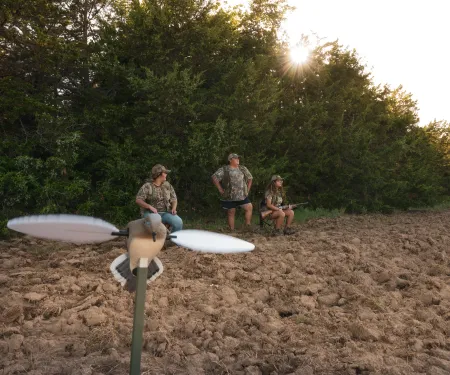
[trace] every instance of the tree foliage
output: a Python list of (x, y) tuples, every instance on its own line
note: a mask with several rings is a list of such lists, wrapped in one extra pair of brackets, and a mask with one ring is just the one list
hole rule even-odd
[(288, 194), (294, 201), (310, 196), (313, 205), (329, 208), (345, 208), (351, 212), (382, 211), (436, 203), (449, 193), (449, 123), (435, 122), (424, 128), (418, 127), (417, 106), (411, 95), (398, 88), (375, 86), (355, 52), (346, 50), (336, 42), (321, 45), (314, 50), (307, 64), (298, 67), (289, 61), (287, 47), (276, 35), (287, 6), (282, 0), (253, 0), (248, 12), (223, 9), (218, 2), (202, 0), (62, 0), (4, 0), (0, 6), (0, 128), (3, 140), (0, 147), (0, 178), (1, 214), (4, 220), (18, 214), (60, 212), (96, 215), (121, 224), (138, 214), (133, 198), (138, 188), (149, 175), (152, 165), (161, 162), (173, 170), (170, 177), (181, 201), (179, 208), (184, 213), (213, 211), (217, 206), (217, 195), (209, 176), (224, 163), (229, 152), (239, 152), (254, 176), (253, 198), (258, 200), (272, 173), (287, 176)]

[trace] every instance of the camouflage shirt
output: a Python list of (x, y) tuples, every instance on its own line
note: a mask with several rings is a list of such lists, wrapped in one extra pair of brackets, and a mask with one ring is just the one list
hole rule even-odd
[[(171, 203), (177, 200), (176, 194), (172, 186), (169, 182), (165, 181), (161, 186), (157, 186), (150, 182), (145, 183), (140, 189), (137, 194), (136, 199), (140, 199), (144, 201), (152, 206), (157, 209), (158, 212), (167, 212), (171, 210)], [(145, 210), (141, 207), (141, 214), (143, 214)]]
[(283, 199), (281, 191), (277, 191), (274, 195), (270, 189), (265, 191), (265, 195), (264, 204), (262, 204), (261, 209), (261, 211), (265, 211), (269, 210), (266, 205), (266, 200), (269, 199), (271, 200), (271, 204), (275, 206), (279, 206), (282, 205)]
[(253, 179), (251, 174), (248, 169), (244, 166), (240, 166), (237, 168), (232, 168), (228, 165), (220, 168), (211, 176), (220, 182), (225, 192), (222, 199), (234, 201), (239, 201), (244, 200), (248, 196), (248, 192), (247, 181)]

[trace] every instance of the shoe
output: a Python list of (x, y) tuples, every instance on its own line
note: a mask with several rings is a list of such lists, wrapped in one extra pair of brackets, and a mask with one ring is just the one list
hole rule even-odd
[(282, 229), (275, 229), (273, 233), (273, 235), (274, 237), (283, 236), (283, 232)]
[(296, 232), (293, 228), (289, 227), (287, 227), (286, 229), (285, 227), (284, 234), (286, 235), (290, 235), (296, 233)]

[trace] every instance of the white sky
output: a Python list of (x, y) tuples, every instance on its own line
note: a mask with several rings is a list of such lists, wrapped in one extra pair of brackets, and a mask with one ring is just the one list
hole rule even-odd
[[(413, 98), (418, 101), (420, 124), (425, 125), (434, 119), (450, 121), (450, 57), (450, 0), (296, 0), (288, 0), (289, 4), (298, 8), (289, 15), (284, 27), (293, 42), (299, 41), (301, 33), (307, 35), (315, 33), (326, 41), (339, 40), (340, 44), (356, 50), (362, 61), (372, 73), (374, 83), (389, 84), (393, 89), (401, 84), (407, 92), (413, 93)], [(245, 3), (247, 0), (228, 0), (228, 3)]]

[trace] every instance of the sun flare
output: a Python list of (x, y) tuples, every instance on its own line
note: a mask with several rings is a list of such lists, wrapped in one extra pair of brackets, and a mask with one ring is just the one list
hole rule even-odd
[(306, 62), (309, 56), (309, 50), (306, 48), (302, 46), (295, 46), (291, 48), (290, 52), (290, 56), (292, 61), (297, 64), (301, 64)]

